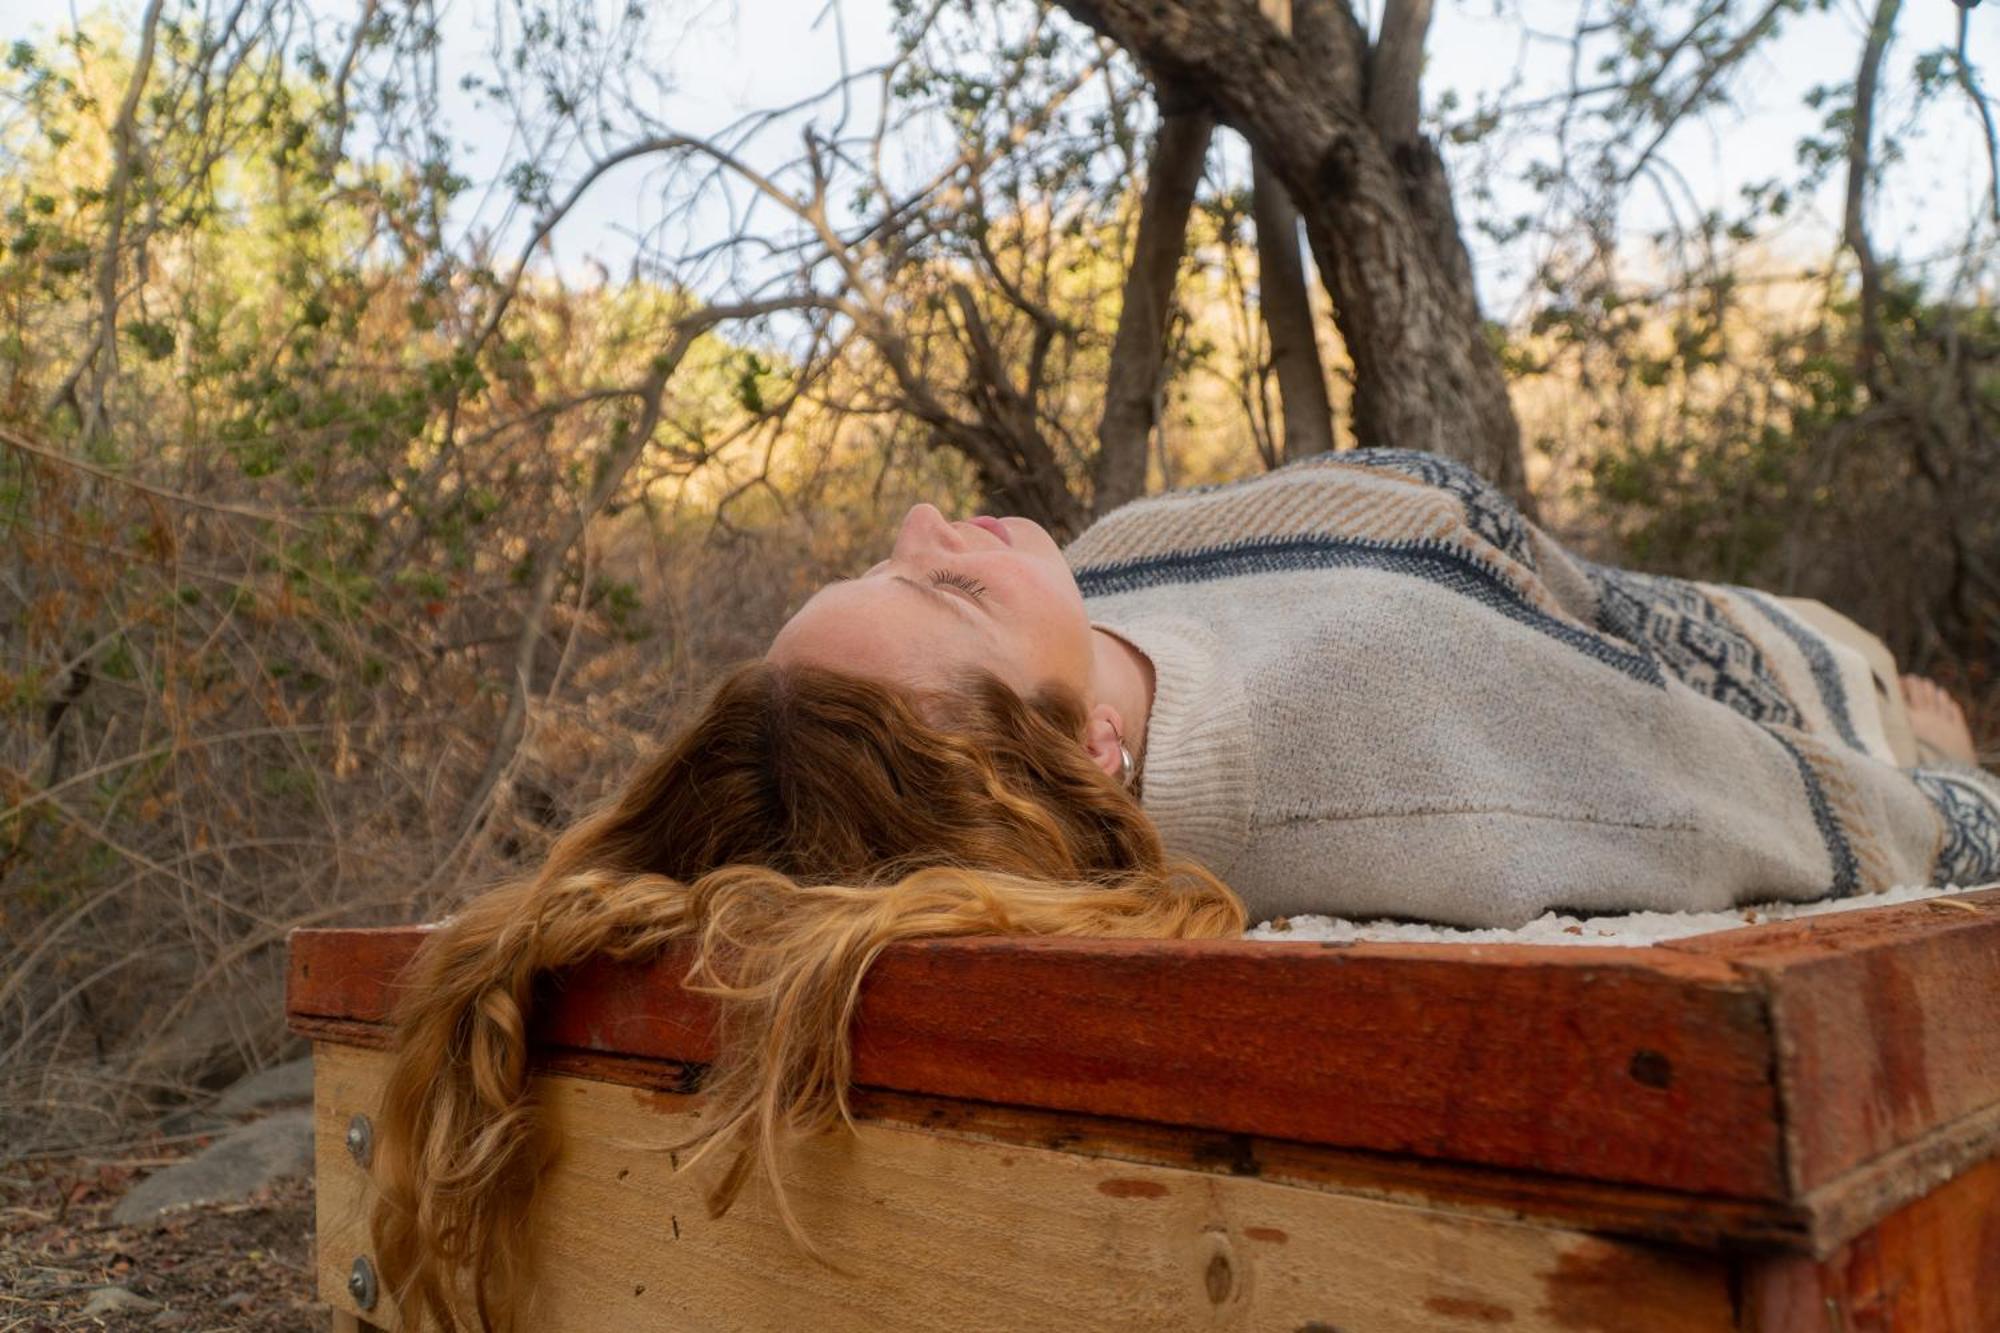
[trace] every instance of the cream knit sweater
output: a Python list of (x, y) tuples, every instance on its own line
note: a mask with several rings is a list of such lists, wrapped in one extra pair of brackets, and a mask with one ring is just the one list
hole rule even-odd
[(1713, 910), (1748, 902), (1855, 894), (1913, 882), (1972, 884), (2000, 877), (2000, 780), (1971, 768), (1900, 769), (1891, 761), (1866, 663), (1754, 591), (1615, 571), (1573, 557), (1468, 470), (1428, 454), (1368, 451), (1324, 456), (1243, 482), (1135, 501), (1094, 524), (1067, 549), (1094, 623), (1144, 652), (1157, 673), (1140, 777), (1141, 799), (1172, 850), (1200, 859), (1243, 896), (1254, 920), (1299, 913), (1405, 917), (1463, 926), (1518, 926), (1545, 911)]

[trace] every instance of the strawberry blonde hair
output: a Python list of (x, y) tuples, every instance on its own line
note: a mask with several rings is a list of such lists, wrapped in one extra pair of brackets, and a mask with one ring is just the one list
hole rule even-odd
[(1228, 936), (1244, 929), (1243, 904), (1199, 864), (1170, 858), (1134, 796), (1103, 773), (1083, 749), (1084, 704), (1062, 690), (1024, 698), (988, 674), (931, 695), (821, 668), (756, 661), (732, 671), (693, 722), (607, 805), (563, 834), (536, 875), (478, 896), (428, 937), (412, 963), (380, 1119), (372, 1232), (377, 1260), (407, 1329), (428, 1316), (440, 1327), (517, 1328), (532, 1284), (528, 1210), (536, 1180), (553, 1155), (528, 1078), (527, 1019), (538, 979), (591, 958), (649, 960), (681, 940), (692, 949), (687, 985), (719, 1004), (718, 1058), (701, 1085), (707, 1104), (696, 1160), (718, 1146), (735, 1155), (708, 1194), (718, 1217), (760, 1170), (769, 1180), (778, 1217), (797, 1243), (817, 1256), (788, 1204), (775, 1167), (787, 1141), (851, 1123), (849, 1030), (864, 973), (883, 948), (901, 939), (999, 933), (1167, 938)]

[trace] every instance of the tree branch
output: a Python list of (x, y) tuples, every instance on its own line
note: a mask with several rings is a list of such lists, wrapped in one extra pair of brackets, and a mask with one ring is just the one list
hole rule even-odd
[(1287, 462), (1334, 449), (1332, 417), (1300, 249), (1297, 212), (1261, 157), (1253, 156), (1252, 210), (1256, 228), (1259, 304), (1270, 339), (1270, 357), (1278, 379), (1283, 418), (1283, 457)]
[[(116, 324), (119, 302), (118, 279), (130, 188), (137, 148), (137, 110), (151, 73), (163, 0), (150, 0), (141, 21), (139, 50), (110, 134), (113, 157), (112, 172), (105, 191), (107, 228), (96, 275), (97, 309), (91, 333), (78, 360), (51, 397), (46, 411), (52, 413), (66, 403), (77, 408), (84, 435), (93, 435), (103, 427), (104, 397), (109, 380), (116, 372)], [(87, 413), (78, 401), (78, 387), (85, 373), (93, 376), (93, 403)]]
[(1099, 451), (1093, 465), (1093, 512), (1101, 515), (1139, 495), (1144, 489), (1148, 442), (1154, 425), (1156, 395), (1162, 372), (1164, 334), (1174, 285), (1184, 255), (1188, 220), (1215, 123), (1205, 109), (1163, 113), (1150, 162), (1132, 260), (1128, 269), (1106, 384), (1105, 405), (1099, 429)]
[(570, 551), (582, 537), (590, 521), (606, 506), (652, 439), (663, 411), (667, 387), (688, 351), (700, 337), (719, 324), (820, 305), (814, 297), (788, 297), (736, 305), (706, 307), (674, 322), (665, 347), (656, 357), (638, 395), (643, 403), (637, 420), (626, 433), (610, 435), (597, 461), (596, 478), (588, 494), (551, 540), (536, 555), (536, 581), (516, 639), (509, 702), (488, 759), (461, 811), (453, 847), (440, 863), (434, 878), (453, 862), (479, 824), (524, 735), (531, 678), (544, 623)]
[(1989, 166), (1990, 218), (2000, 226), (2000, 135), (1996, 135), (1996, 125), (1990, 102), (1978, 83), (1967, 53), (1970, 6), (1959, 5), (1957, 16), (1957, 34), (1954, 52), (1956, 81), (1972, 103), (1981, 120)]
[(1397, 143), (1416, 139), (1419, 127), (1420, 101), (1419, 85), (1431, 12), (1431, 0), (1387, 0), (1378, 37), (1367, 57), (1367, 106), (1369, 119), (1386, 142)]
[(1866, 223), (1866, 201), (1871, 154), (1874, 113), (1882, 63), (1900, 10), (1901, 0), (1878, 0), (1857, 72), (1848, 146), (1843, 240), (1856, 259), (1860, 288), (1860, 334), (1857, 352), (1858, 370), (1873, 394), (1881, 395), (1880, 359), (1883, 348), (1880, 325), (1881, 275)]

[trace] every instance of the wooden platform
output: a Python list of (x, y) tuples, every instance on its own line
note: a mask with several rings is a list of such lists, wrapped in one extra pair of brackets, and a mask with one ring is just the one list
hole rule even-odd
[[(2000, 1330), (2000, 890), (1724, 932), (1647, 948), (977, 939), (901, 945), (886, 953), (868, 980), (855, 1039), (863, 1132), (802, 1150), (790, 1174), (807, 1226), (851, 1271), (832, 1275), (792, 1251), (759, 1195), (711, 1223), (694, 1182), (649, 1145), (684, 1138), (713, 1015), (679, 986), (682, 962), (582, 968), (553, 988), (534, 1038), (544, 1095), (568, 1147), (542, 1192), (548, 1273), (534, 1326), (559, 1329), (1032, 1328), (1453, 1329)], [(347, 1298), (350, 1266), (366, 1253), (367, 1180), (342, 1143), (352, 1115), (374, 1113), (397, 978), (421, 930), (297, 932), (288, 993), (293, 1027), (316, 1040), (321, 1291), (351, 1316), (387, 1320)]]

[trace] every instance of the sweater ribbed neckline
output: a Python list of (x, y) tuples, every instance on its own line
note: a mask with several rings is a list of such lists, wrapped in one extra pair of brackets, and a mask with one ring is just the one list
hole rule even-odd
[(1169, 852), (1197, 860), (1223, 878), (1246, 842), (1255, 793), (1247, 699), (1212, 632), (1184, 617), (1097, 605), (1092, 606), (1093, 626), (1126, 642), (1150, 659), (1154, 672), (1154, 693), (1147, 724), (1140, 778), (1140, 805), (1156, 823)]

